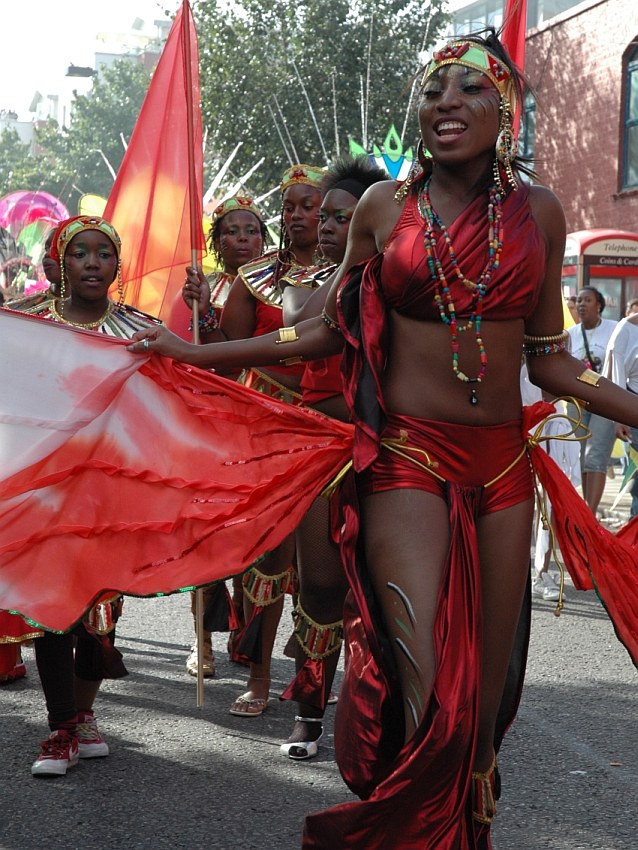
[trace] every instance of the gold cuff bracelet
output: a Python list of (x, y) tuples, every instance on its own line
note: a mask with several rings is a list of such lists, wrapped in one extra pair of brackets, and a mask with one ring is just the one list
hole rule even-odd
[(598, 388), (601, 377), (598, 373), (591, 369), (587, 368), (576, 378), (579, 381), (593, 387)]
[(299, 338), (296, 332), (296, 328), (294, 327), (283, 327), (279, 329), (278, 334), (279, 338), (275, 340), (275, 344), (283, 344), (298, 341)]

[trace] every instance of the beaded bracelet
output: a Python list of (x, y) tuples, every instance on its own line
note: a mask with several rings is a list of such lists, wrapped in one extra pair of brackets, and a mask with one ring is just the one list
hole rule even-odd
[[(216, 314), (212, 306), (209, 306), (208, 312), (203, 317), (199, 318), (198, 322), (199, 332), (204, 333), (217, 329), (219, 326), (219, 322)], [(193, 324), (191, 319), (189, 326), (189, 331), (193, 331)]]
[(332, 331), (337, 333), (342, 334), (341, 328), (338, 322), (331, 317), (327, 312), (325, 306), (321, 314), (321, 318), (325, 325)]
[(525, 357), (530, 357), (545, 356), (559, 353), (565, 350), (569, 336), (568, 332), (564, 329), (560, 334), (541, 336), (524, 335), (523, 340), (523, 349)]

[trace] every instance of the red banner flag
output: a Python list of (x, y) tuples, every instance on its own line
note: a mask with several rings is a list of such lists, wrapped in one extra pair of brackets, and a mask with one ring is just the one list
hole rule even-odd
[[(525, 65), (525, 43), (527, 12), (527, 0), (507, 0), (504, 11), (503, 26), (501, 34), (501, 40), (516, 66), (523, 72)], [(514, 134), (518, 136), (520, 119), (522, 110), (522, 104), (517, 103), (513, 119)]]
[(520, 70), (524, 72), (525, 60), (525, 42), (527, 11), (527, 0), (507, 0), (504, 11), (502, 31), (500, 37), (510, 56)]
[(204, 248), (202, 221), (203, 150), (197, 36), (189, 3), (184, 0), (176, 16), (144, 101), (126, 152), (103, 214), (114, 224), (122, 239), (122, 270), (125, 287), (125, 301), (153, 315), (166, 319), (185, 276), (184, 267), (191, 264), (193, 248), (200, 259)]
[(0, 359), (12, 367), (4, 370), (0, 406), (0, 609), (15, 611), (50, 629), (64, 630), (73, 625), (96, 599), (109, 592), (146, 596), (199, 586), (239, 573), (293, 532), (315, 497), (352, 456), (352, 427), (316, 412), (294, 407), (202, 370), (159, 357), (131, 355), (124, 341), (0, 309)]

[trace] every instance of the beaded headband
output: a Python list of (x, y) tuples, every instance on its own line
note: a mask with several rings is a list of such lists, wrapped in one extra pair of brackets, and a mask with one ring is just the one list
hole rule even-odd
[(255, 215), (261, 222), (263, 219), (261, 213), (255, 205), (253, 199), (245, 196), (241, 196), (237, 195), (222, 202), (215, 208), (212, 214), (212, 220), (214, 224), (230, 212), (239, 211), (247, 211)]
[(445, 65), (458, 64), (478, 71), (486, 75), (504, 99), (508, 101), (512, 114), (515, 110), (517, 97), (515, 84), (511, 70), (497, 57), (485, 47), (472, 41), (455, 41), (447, 44), (439, 50), (435, 52), (423, 75), (422, 86), (429, 79), (434, 72)]
[(68, 246), (73, 237), (82, 232), (93, 230), (98, 230), (108, 237), (114, 246), (119, 261), (121, 249), (121, 240), (117, 232), (111, 223), (102, 218), (91, 216), (78, 216), (60, 222), (54, 233), (49, 256), (61, 264)]
[(308, 165), (298, 164), (290, 167), (284, 172), (280, 186), (280, 191), (283, 192), (292, 185), (303, 184), (311, 186), (315, 188), (320, 188), (321, 181), (325, 174), (325, 169)]

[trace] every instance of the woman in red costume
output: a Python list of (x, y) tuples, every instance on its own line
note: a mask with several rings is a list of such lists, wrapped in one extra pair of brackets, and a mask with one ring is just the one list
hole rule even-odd
[[(30, 770), (34, 776), (61, 776), (81, 758), (103, 757), (109, 755), (109, 747), (99, 731), (92, 708), (103, 678), (118, 678), (127, 674), (118, 651), (114, 646), (115, 628), (121, 605), (121, 597), (116, 596), (91, 608), (84, 621), (67, 633), (40, 632), (34, 643), (36, 661), (48, 711), (49, 737), (41, 743), (40, 753)], [(14, 308), (44, 319), (122, 339), (130, 339), (137, 330), (160, 324), (157, 320), (121, 302), (122, 284), (120, 273), (120, 237), (109, 222), (99, 217), (79, 216), (61, 222), (53, 234), (50, 253), (58, 265), (58, 273), (52, 281), (60, 289), (57, 297), (49, 291), (49, 298), (38, 303), (20, 302)], [(109, 287), (117, 278), (120, 300), (116, 303), (109, 299)]]
[[(216, 260), (220, 270), (206, 276), (206, 283), (201, 286), (200, 308), (202, 319), (200, 323), (200, 336), (203, 342), (214, 341), (208, 337), (218, 327), (222, 312), (239, 267), (262, 255), (267, 236), (267, 232), (261, 213), (250, 197), (238, 195), (228, 199), (217, 206), (213, 212), (209, 240), (209, 250)], [(171, 312), (167, 326), (184, 339), (192, 339), (192, 294), (187, 298), (180, 292)], [(203, 632), (203, 654), (202, 673), (204, 678), (212, 678), (215, 674), (215, 659), (212, 644), (211, 631), (205, 628)], [(233, 604), (239, 623), (243, 623), (243, 591), (240, 576), (233, 579)], [(222, 585), (213, 584), (203, 589), (204, 609), (210, 611), (216, 607), (219, 591), (226, 593)], [(195, 677), (198, 671), (198, 649), (195, 641), (186, 662), (186, 672)], [(191, 609), (195, 620), (195, 592), (191, 596)], [(228, 640), (231, 655), (235, 631)], [(199, 279), (195, 271), (194, 277), (199, 288)]]
[(561, 281), (566, 222), (559, 202), (547, 188), (522, 182), (510, 122), (521, 96), (520, 78), (494, 33), (457, 39), (435, 53), (423, 76), (419, 117), (423, 147), (422, 168), (402, 185), (379, 183), (367, 191), (354, 214), (342, 274), (337, 275), (322, 315), (256, 341), (197, 348), (158, 330), (145, 333), (130, 350), (151, 349), (207, 368), (226, 369), (238, 362), (266, 363), (294, 356), (312, 359), (339, 351), (345, 340), (344, 391), (355, 427), (354, 472), (341, 483), (341, 550), (351, 589), (344, 616), (347, 665), (336, 721), (337, 760), (346, 782), (362, 799), (306, 818), (304, 849), (411, 850), (487, 850), (500, 787), (496, 756), (505, 730), (515, 714), (524, 665), (524, 639), (517, 670), (510, 661), (524, 629), (517, 629), (528, 578), (534, 492), (529, 457), (546, 453), (527, 450), (529, 417), (522, 418), (519, 351), (525, 350), (531, 380), (551, 395), (577, 397), (592, 411), (631, 425), (638, 423), (638, 399), (583, 366), (565, 350)]
[[(323, 733), (323, 717), (339, 658), (343, 628), (342, 613), (347, 584), (337, 546), (331, 535), (329, 517), (329, 500), (321, 497), (315, 500), (296, 532), (296, 544), (299, 592), (294, 611), (295, 657), (297, 676), (281, 697), (297, 701), (295, 723), (290, 736), (280, 749), (283, 754), (294, 760), (310, 759), (317, 754), (319, 741)], [(321, 184), (323, 195), (319, 216), (319, 251), (331, 264), (304, 281), (316, 285), (317, 289), (288, 287), (284, 294), (284, 320), (292, 324), (291, 314), (302, 313), (310, 298), (324, 301), (329, 285), (324, 286), (344, 258), (352, 215), (365, 190), (378, 181), (389, 179), (386, 171), (371, 164), (367, 157), (340, 159), (330, 166)], [(348, 421), (348, 411), (342, 392), (341, 371), (341, 354), (307, 362), (301, 382), (303, 404), (342, 421)]]
[[(324, 170), (298, 163), (284, 172), (280, 186), (282, 203), (281, 214), (280, 244), (278, 248), (241, 265), (229, 292), (219, 321), (210, 304), (210, 289), (202, 270), (189, 267), (183, 295), (188, 305), (197, 297), (199, 305), (201, 342), (205, 344), (260, 336), (283, 326), (283, 291), (290, 286), (315, 286), (302, 281), (325, 262), (316, 264), (317, 226), (321, 194), (319, 186)], [(290, 537), (246, 574), (243, 581), (245, 627), (230, 645), (232, 659), (251, 664), (247, 690), (232, 703), (230, 713), (243, 717), (257, 717), (266, 710), (269, 696), (271, 655), (282, 611), (285, 593), (293, 588), (293, 574), (290, 569), (294, 556), (294, 539)], [(290, 364), (276, 364), (275, 368), (266, 370), (248, 370), (240, 377), (243, 383), (268, 395), (297, 404), (301, 403), (300, 380), (305, 366), (298, 362)], [(245, 361), (236, 365), (240, 368), (250, 362)]]
[[(20, 617), (3, 611), (0, 614), (0, 684), (13, 682), (26, 676), (26, 667), (22, 660), (21, 645), (44, 633), (40, 630), (36, 629)], [(8, 301), (4, 306), (9, 309), (30, 313), (38, 309), (39, 305), (59, 294), (60, 276), (59, 264), (51, 257), (50, 251), (56, 228), (51, 228), (45, 240), (42, 264), (45, 275), (50, 284), (48, 289), (37, 293)]]

